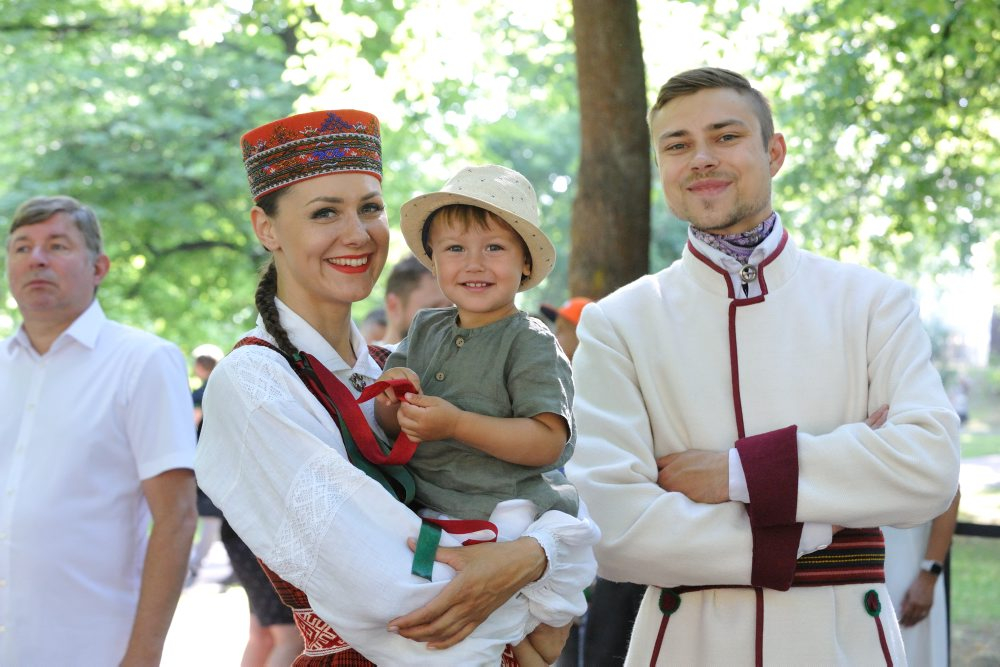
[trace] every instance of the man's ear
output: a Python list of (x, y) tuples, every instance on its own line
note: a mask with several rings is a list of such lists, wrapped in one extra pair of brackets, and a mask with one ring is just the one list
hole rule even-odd
[(391, 315), (394, 319), (402, 314), (402, 301), (398, 294), (392, 293), (386, 293), (385, 298), (385, 309), (387, 314)]
[(280, 249), (280, 243), (274, 232), (274, 225), (270, 218), (260, 206), (254, 206), (250, 212), (252, 225), (256, 236), (264, 248), (272, 252), (276, 250)]
[(109, 271), (110, 265), (110, 261), (108, 255), (102, 254), (96, 258), (95, 263), (94, 284), (95, 288), (99, 286)]
[(783, 135), (779, 133), (775, 133), (769, 142), (768, 151), (770, 173), (772, 177), (776, 175), (782, 166), (785, 158), (787, 149)]

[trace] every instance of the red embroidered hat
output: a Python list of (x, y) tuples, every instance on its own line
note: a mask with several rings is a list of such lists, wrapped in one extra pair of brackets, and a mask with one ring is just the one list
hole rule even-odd
[(266, 124), (244, 134), (242, 138), (243, 157), (253, 199), (257, 201), (266, 194), (300, 181), (332, 173), (359, 172), (371, 174), (380, 180), (382, 175), (380, 131), (379, 121), (374, 115), (361, 111), (348, 109), (319, 111), (295, 115)]

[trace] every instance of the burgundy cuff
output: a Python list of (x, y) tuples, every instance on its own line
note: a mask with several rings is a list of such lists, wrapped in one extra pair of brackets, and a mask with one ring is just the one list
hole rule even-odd
[(753, 541), (753, 552), (751, 581), (752, 585), (783, 591), (790, 588), (795, 574), (797, 557), (802, 527), (801, 523), (791, 525), (752, 529)]
[(797, 427), (793, 425), (785, 428), (740, 439), (736, 443), (746, 479), (750, 501), (747, 507), (751, 525), (754, 529), (774, 526), (785, 527), (795, 524), (797, 505), (798, 476)]

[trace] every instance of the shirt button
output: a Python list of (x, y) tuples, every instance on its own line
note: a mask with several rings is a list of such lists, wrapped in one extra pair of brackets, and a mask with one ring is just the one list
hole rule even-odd
[(436, 373), (435, 377), (438, 381), (442, 381), (445, 379), (445, 375), (443, 372), (440, 372)]
[(465, 341), (463, 337), (457, 337), (455, 341), (456, 346), (460, 348), (464, 345)]
[(757, 275), (757, 271), (756, 267), (750, 265), (746, 265), (741, 268), (740, 272), (740, 276), (743, 282), (748, 283), (752, 282), (756, 279)]

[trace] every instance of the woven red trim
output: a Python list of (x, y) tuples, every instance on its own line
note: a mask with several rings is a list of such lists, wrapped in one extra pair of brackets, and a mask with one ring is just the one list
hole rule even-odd
[(514, 655), (512, 645), (507, 645), (501, 656), (501, 661), (500, 663), (501, 667), (520, 667), (520, 664)]

